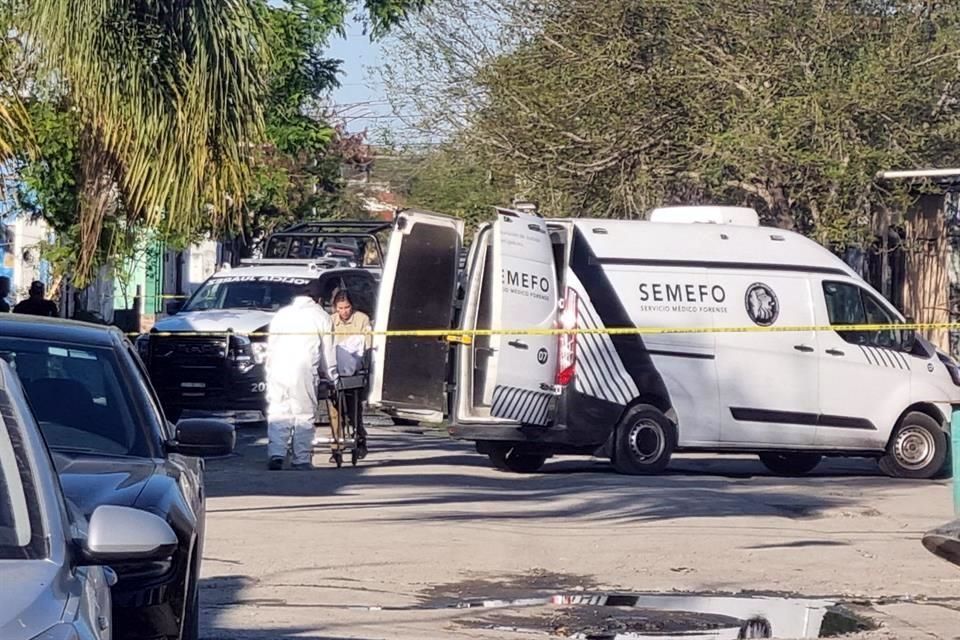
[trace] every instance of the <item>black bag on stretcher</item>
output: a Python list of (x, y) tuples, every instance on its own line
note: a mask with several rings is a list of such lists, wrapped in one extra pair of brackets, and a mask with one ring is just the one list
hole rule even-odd
[(336, 384), (324, 377), (318, 385), (318, 405), (316, 411), (315, 423), (319, 424), (323, 423), (320, 414), (327, 401), (335, 405), (340, 427), (334, 431), (331, 418), (328, 422), (331, 426), (331, 437), (315, 439), (315, 444), (329, 444), (333, 450), (333, 458), (338, 467), (342, 466), (344, 452), (349, 451), (352, 465), (356, 465), (358, 461), (366, 455), (366, 432), (364, 427), (362, 406), (365, 398), (369, 375), (370, 350), (366, 350), (362, 357), (358, 358), (359, 366), (353, 368), (352, 375), (341, 375)]

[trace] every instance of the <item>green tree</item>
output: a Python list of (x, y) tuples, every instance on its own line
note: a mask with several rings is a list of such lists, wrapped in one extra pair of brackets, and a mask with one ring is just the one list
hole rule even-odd
[[(198, 0), (150, 3), (131, 0), (14, 0), (7, 3), (7, 34), (16, 34), (20, 51), (5, 58), (9, 62), (24, 58), (36, 60), (37, 96), (67, 107), (76, 117), (79, 171), (76, 177), (75, 211), (70, 224), (54, 215), (62, 233), (72, 237), (76, 256), (74, 276), (82, 284), (102, 255), (102, 233), (107, 219), (116, 218), (120, 210), (127, 226), (151, 226), (181, 234), (200, 226), (225, 224), (236, 211), (232, 202), (244, 192), (250, 178), (246, 145), (262, 137), (263, 24), (253, 0)], [(21, 152), (29, 149), (22, 134), (7, 143)], [(20, 133), (34, 134), (34, 123), (28, 119)], [(7, 104), (17, 105), (17, 94), (3, 93)], [(3, 77), (12, 78), (11, 66), (4, 67)]]
[(403, 155), (409, 170), (399, 182), (405, 205), (450, 214), (464, 219), (472, 227), (493, 217), (494, 207), (508, 204), (514, 195), (512, 178), (496, 174), (466, 153), (460, 145), (453, 143), (434, 148), (426, 152), (409, 152)]
[[(28, 199), (57, 228), (76, 283), (82, 286), (97, 265), (119, 248), (112, 227), (127, 234), (148, 229), (162, 237), (185, 241), (205, 231), (241, 228), (245, 199), (257, 186), (278, 176), (256, 172), (256, 163), (276, 149), (290, 157), (311, 156), (332, 141), (331, 129), (310, 113), (311, 100), (334, 83), (336, 64), (319, 56), (327, 35), (342, 29), (351, 0), (289, 0), (278, 7), (264, 0), (0, 0), (0, 17), (7, 28), (0, 59), (0, 159), (16, 159), (31, 189)], [(424, 0), (364, 0), (365, 20), (373, 36), (399, 23), (408, 11), (421, 8)], [(57, 129), (71, 135), (60, 144), (49, 134)], [(30, 75), (29, 99), (23, 100), (24, 76)]]
[(754, 205), (768, 222), (805, 232), (822, 241), (840, 245), (861, 241), (879, 212), (903, 203), (903, 193), (892, 193), (874, 179), (879, 169), (942, 166), (960, 159), (959, 4), (905, 0), (827, 0), (815, 3), (780, 0), (664, 0), (591, 2), (587, 0), (470, 0), (468, 11), (460, 3), (434, 6), (418, 27), (403, 31), (392, 57), (406, 62), (388, 73), (397, 104), (413, 104), (433, 131), (441, 121), (467, 144), (466, 152), (499, 174), (512, 175), (552, 215), (640, 217), (653, 206), (671, 202), (718, 201)]
[[(325, 0), (300, 0), (282, 5), (265, 5), (271, 58), (267, 75), (268, 92), (265, 106), (266, 140), (255, 152), (254, 185), (249, 194), (242, 233), (246, 251), (253, 251), (258, 241), (277, 228), (303, 219), (332, 217), (357, 209), (346, 194), (340, 168), (345, 164), (363, 165), (371, 161), (363, 133), (349, 133), (341, 126), (332, 126), (322, 99), (338, 84), (339, 60), (329, 59), (322, 54), (331, 36), (342, 34), (351, 3)], [(410, 12), (419, 10), (424, 3), (418, 0), (371, 0), (365, 3), (362, 16), (372, 37), (378, 37), (397, 24)]]

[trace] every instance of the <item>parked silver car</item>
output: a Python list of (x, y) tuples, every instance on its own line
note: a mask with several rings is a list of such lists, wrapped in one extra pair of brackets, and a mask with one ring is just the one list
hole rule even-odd
[(6, 362), (0, 360), (0, 582), (4, 594), (0, 599), (0, 637), (4, 640), (108, 640), (112, 637), (110, 587), (117, 577), (108, 567), (109, 563), (168, 558), (177, 547), (177, 537), (163, 519), (144, 511), (112, 505), (96, 508), (88, 523), (77, 508), (68, 504), (63, 495), (55, 468), (18, 379)]

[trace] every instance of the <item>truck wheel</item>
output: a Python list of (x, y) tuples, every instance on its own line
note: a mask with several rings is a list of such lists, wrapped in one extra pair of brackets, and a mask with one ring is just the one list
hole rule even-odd
[(623, 474), (638, 475), (659, 473), (667, 467), (677, 443), (677, 428), (660, 410), (648, 405), (640, 405), (628, 411), (616, 429), (614, 451), (612, 462), (616, 471)]
[(790, 453), (766, 452), (759, 454), (759, 459), (766, 468), (775, 474), (786, 476), (800, 476), (811, 472), (822, 460), (822, 455), (814, 453)]
[(945, 465), (947, 454), (947, 437), (937, 421), (922, 412), (909, 412), (895, 429), (887, 446), (886, 453), (879, 461), (880, 469), (889, 476), (893, 477), (919, 479), (928, 479), (937, 475)]
[(517, 473), (534, 473), (544, 465), (547, 455), (528, 453), (522, 453), (511, 447), (499, 446), (489, 451), (488, 455), (495, 468), (506, 471), (511, 471)]

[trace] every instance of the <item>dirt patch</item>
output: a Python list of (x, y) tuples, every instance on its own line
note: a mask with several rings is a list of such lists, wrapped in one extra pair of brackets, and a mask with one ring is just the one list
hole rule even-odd
[(509, 600), (524, 598), (548, 597), (558, 593), (594, 590), (600, 586), (593, 577), (556, 573), (541, 569), (534, 569), (524, 573), (491, 576), (490, 574), (476, 574), (459, 582), (432, 586), (420, 593), (421, 604), (434, 607), (461, 606), (466, 602), (494, 597), (498, 599)]

